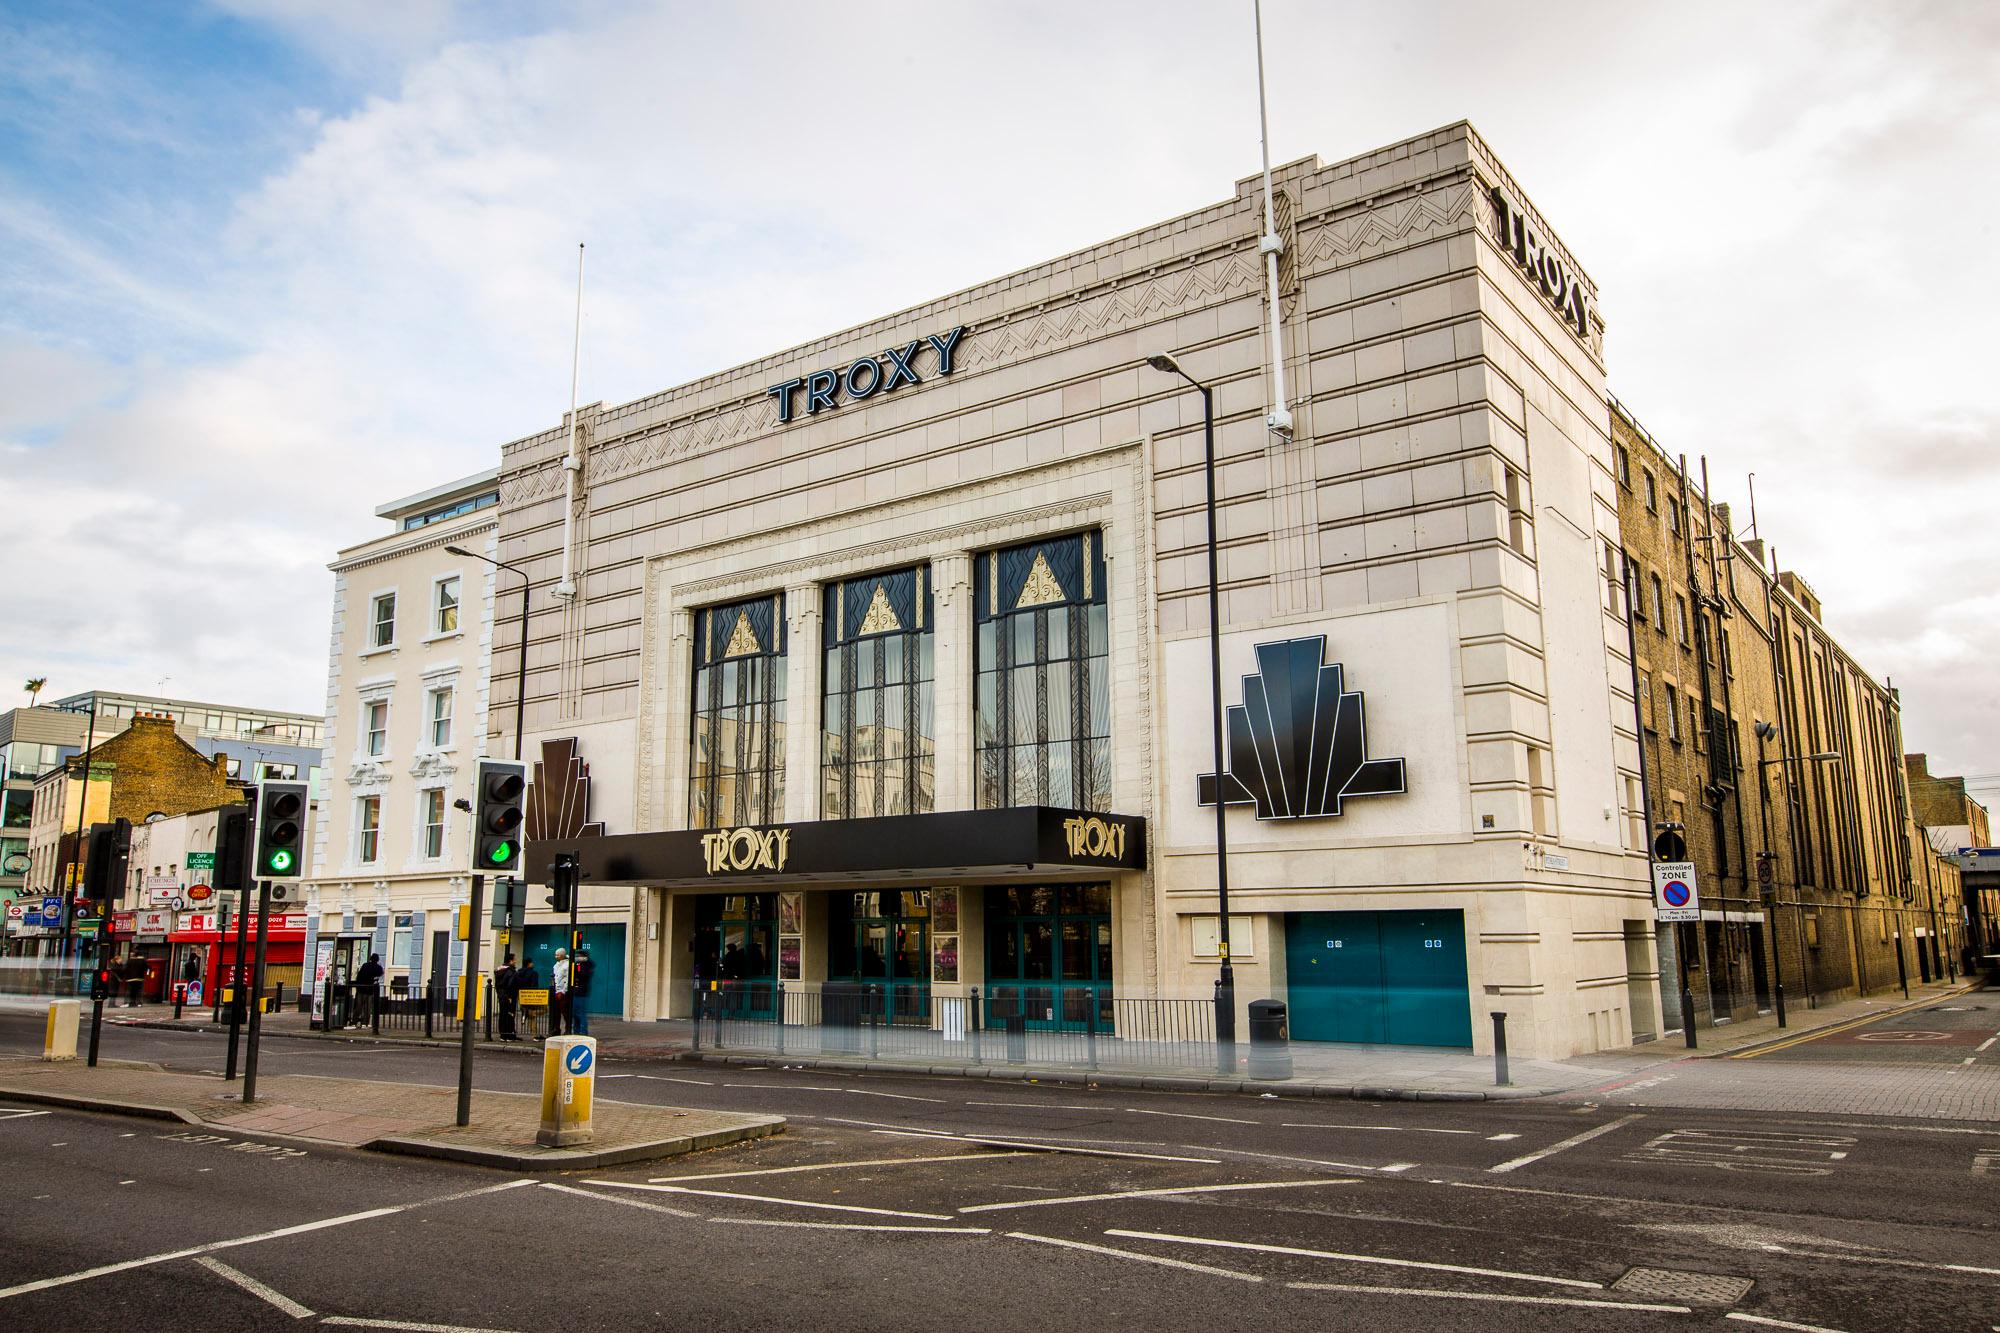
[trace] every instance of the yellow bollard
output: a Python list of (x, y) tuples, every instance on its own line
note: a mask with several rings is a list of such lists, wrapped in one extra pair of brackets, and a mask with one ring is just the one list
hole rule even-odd
[(63, 1061), (76, 1059), (81, 1005), (80, 1001), (73, 999), (53, 1000), (49, 1006), (45, 1031), (45, 1041), (42, 1059), (46, 1061)]
[(536, 1143), (551, 1147), (566, 1147), (589, 1143), (594, 1136), (591, 1121), (597, 1046), (594, 1037), (562, 1036), (545, 1040), (541, 1121)]

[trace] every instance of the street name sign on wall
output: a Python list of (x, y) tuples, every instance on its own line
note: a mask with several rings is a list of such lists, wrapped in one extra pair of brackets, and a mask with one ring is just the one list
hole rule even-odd
[(1684, 862), (1655, 862), (1652, 867), (1657, 920), (1663, 922), (1692, 922), (1701, 920), (1695, 863)]

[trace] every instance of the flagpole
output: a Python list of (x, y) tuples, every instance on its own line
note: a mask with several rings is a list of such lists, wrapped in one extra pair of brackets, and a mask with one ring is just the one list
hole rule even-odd
[[(579, 241), (572, 357), (572, 379), (568, 420), (569, 437), (568, 448), (563, 465), (566, 473), (562, 563), (562, 577), (552, 592), (557, 598), (570, 599), (577, 593), (573, 573), (573, 557), (575, 510), (579, 478), (582, 465), (577, 405), (579, 379), (581, 304), (583, 289), (584, 244)], [(527, 652), (524, 640), (521, 651)]]
[(1279, 258), (1285, 244), (1276, 229), (1270, 159), (1261, 17), (1261, 0), (1252, 0), (1256, 35), (1264, 226), (1259, 248), (1265, 258), (1267, 284), (1269, 357), (1272, 376), (1273, 404), (1267, 419), (1267, 429), (1288, 439), (1293, 435), (1293, 420), (1287, 404), (1280, 323)]

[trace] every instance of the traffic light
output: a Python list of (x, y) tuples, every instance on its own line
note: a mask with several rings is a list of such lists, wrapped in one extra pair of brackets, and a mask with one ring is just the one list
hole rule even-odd
[(259, 789), (253, 878), (297, 878), (303, 874), (303, 824), (308, 788), (304, 782), (264, 782)]
[(482, 759), (478, 763), (473, 872), (487, 873), (513, 870), (520, 865), (521, 843), (519, 833), (523, 819), (523, 800), (525, 788), (525, 766), (518, 762)]
[(98, 1001), (110, 998), (113, 992), (113, 975), (110, 966), (101, 965), (93, 972), (91, 998)]
[(239, 803), (224, 806), (219, 809), (214, 851), (215, 855), (212, 885), (219, 892), (238, 892), (245, 887), (249, 854), (249, 828), (251, 809), (250, 804)]
[(580, 877), (580, 866), (578, 860), (573, 854), (559, 854), (552, 860), (549, 871), (550, 883), (550, 893), (547, 899), (549, 909), (558, 913), (567, 913), (571, 910)]
[(89, 830), (84, 871), (83, 896), (108, 907), (122, 901), (128, 875), (132, 826), (129, 820), (120, 818), (112, 822), (93, 824)]

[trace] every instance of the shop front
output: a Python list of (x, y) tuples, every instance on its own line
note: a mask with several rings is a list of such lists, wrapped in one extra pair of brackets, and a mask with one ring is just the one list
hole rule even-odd
[(633, 973), (657, 979), (638, 1012), (665, 1017), (710, 1011), (724, 995), (731, 1018), (799, 1023), (874, 1021), (932, 1027), (938, 1020), (937, 998), (979, 996), (988, 1023), (1023, 1017), (1031, 1027), (1109, 1026), (1114, 978), (1114, 903), (1145, 862), (1143, 819), (1043, 806), (712, 830), (623, 835), (528, 845), (528, 875), (541, 875), (558, 850), (581, 857), (585, 884), (633, 884), (656, 891), (651, 912), (662, 925), (649, 964)]
[[(227, 984), (234, 978), (237, 959), (236, 920), (216, 911), (179, 912), (165, 941), (169, 981), (162, 985), (188, 984), (188, 1004), (215, 1003), (219, 986)], [(302, 913), (271, 914), (268, 919), (265, 958), (265, 989), (283, 985), (287, 997), (297, 993), (303, 978), (306, 916)], [(256, 923), (253, 917), (244, 938), (244, 975), (246, 979), (255, 955)], [(171, 998), (171, 989), (163, 989), (163, 996)]]

